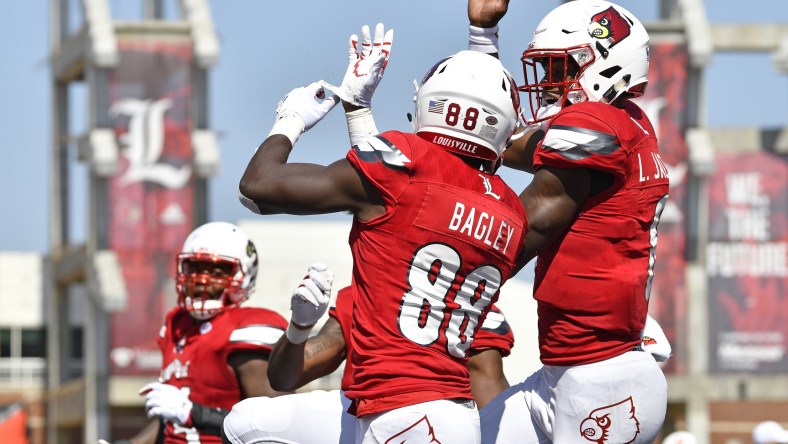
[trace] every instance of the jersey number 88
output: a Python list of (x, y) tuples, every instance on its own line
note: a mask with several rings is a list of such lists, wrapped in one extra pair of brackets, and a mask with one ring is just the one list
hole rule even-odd
[[(462, 263), (459, 253), (446, 244), (432, 243), (419, 248), (414, 255), (407, 277), (409, 290), (403, 295), (400, 311), (398, 317), (398, 326), (403, 335), (413, 342), (423, 346), (429, 346), (440, 339), (442, 329), (446, 340), (447, 353), (458, 358), (464, 358), (470, 346), (481, 316), (486, 310), (500, 287), (502, 278), (500, 270), (490, 265), (484, 265), (474, 269), (464, 276), (459, 276), (459, 289), (452, 300), (452, 287)], [(443, 321), (448, 314), (448, 322)]]

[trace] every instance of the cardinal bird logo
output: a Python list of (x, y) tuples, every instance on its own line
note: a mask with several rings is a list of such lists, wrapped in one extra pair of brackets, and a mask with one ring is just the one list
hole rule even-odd
[(642, 346), (651, 345), (657, 344), (657, 340), (649, 336), (644, 336), (641, 338), (641, 342)]
[(622, 401), (615, 404), (599, 408), (592, 411), (583, 421), (580, 426), (580, 435), (587, 440), (597, 444), (620, 443), (630, 443), (634, 441), (639, 433), (639, 423), (635, 415), (635, 409), (632, 397), (628, 397)]
[(435, 437), (435, 432), (426, 415), (404, 430), (385, 441), (385, 444), (441, 444), (439, 440)]
[(606, 10), (594, 15), (588, 28), (589, 35), (597, 39), (607, 39), (610, 43), (608, 50), (630, 35), (631, 29), (631, 23), (618, 12), (615, 8), (611, 6)]

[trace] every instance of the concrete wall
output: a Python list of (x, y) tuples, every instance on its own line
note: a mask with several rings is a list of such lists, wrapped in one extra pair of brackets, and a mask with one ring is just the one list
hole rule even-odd
[(20, 327), (28, 327), (35, 328), (43, 325), (42, 269), (42, 258), (40, 254), (32, 252), (0, 252), (0, 327), (7, 327), (11, 326)]

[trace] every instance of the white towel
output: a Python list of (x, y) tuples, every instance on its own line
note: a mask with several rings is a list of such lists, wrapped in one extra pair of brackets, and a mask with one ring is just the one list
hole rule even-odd
[(666, 362), (671, 355), (672, 351), (671, 345), (658, 322), (649, 315), (647, 315), (646, 323), (641, 335), (641, 348), (652, 355), (657, 362)]

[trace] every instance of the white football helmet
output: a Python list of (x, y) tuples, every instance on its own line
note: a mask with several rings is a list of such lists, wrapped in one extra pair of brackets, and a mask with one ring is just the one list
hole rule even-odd
[[(519, 89), (528, 93), (533, 120), (525, 119), (530, 124), (548, 119), (564, 105), (586, 101), (610, 103), (625, 93), (633, 97), (641, 96), (646, 89), (649, 64), (649, 37), (645, 28), (636, 17), (621, 6), (602, 0), (575, 0), (560, 5), (545, 16), (537, 27), (532, 39), (522, 57), (525, 74), (525, 84)], [(574, 80), (567, 81), (566, 73), (578, 69)], [(553, 107), (553, 112), (539, 112), (539, 108)]]
[(177, 259), (177, 270), (176, 285), (179, 306), (190, 313), (195, 318), (201, 320), (209, 319), (230, 308), (234, 308), (249, 298), (254, 289), (258, 265), (258, 257), (256, 249), (249, 237), (233, 224), (224, 222), (211, 222), (198, 227), (187, 238)]
[(425, 76), (416, 94), (414, 131), (421, 137), (439, 145), (449, 151), (462, 155), (487, 160), (496, 163), (508, 145), (516, 126), (519, 115), (519, 94), (513, 79), (497, 58), (479, 52), (464, 50), (437, 63)]

